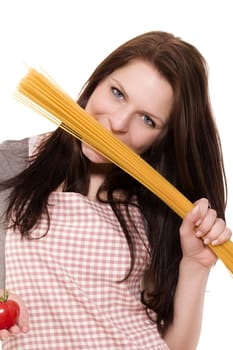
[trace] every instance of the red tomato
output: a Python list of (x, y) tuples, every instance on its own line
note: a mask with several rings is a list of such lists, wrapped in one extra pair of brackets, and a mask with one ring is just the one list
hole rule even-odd
[(8, 298), (8, 294), (5, 290), (4, 292), (4, 296), (0, 298), (0, 329), (8, 329), (14, 325), (17, 321), (19, 316), (20, 309), (18, 303), (12, 300), (9, 300)]

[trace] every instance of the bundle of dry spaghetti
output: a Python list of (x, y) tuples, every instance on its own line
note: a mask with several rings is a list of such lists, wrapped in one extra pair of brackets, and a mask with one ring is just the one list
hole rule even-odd
[[(156, 195), (163, 201), (182, 218), (193, 208), (193, 204), (179, 191), (162, 176), (140, 157), (136, 154), (127, 146), (106, 129), (82, 108), (55, 83), (48, 77), (44, 74), (30, 67), (28, 72), (19, 83), (16, 98), (38, 112), (58, 125), (69, 133), (88, 144), (137, 180)], [(222, 261), (230, 272), (233, 273), (233, 242), (229, 240), (223, 244), (218, 246), (209, 246)]]

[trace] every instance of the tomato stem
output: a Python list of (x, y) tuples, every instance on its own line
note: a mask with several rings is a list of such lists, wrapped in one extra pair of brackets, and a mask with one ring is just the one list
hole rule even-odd
[(8, 296), (9, 294), (7, 289), (4, 289), (3, 294), (0, 298), (0, 302), (3, 303), (4, 303), (8, 300)]

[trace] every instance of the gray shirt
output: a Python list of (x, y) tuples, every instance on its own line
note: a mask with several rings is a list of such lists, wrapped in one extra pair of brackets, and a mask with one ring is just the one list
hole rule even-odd
[[(0, 183), (5, 180), (10, 178), (14, 176), (20, 172), (25, 169), (28, 163), (28, 148), (29, 140), (30, 139), (26, 138), (22, 140), (13, 141), (9, 140), (4, 142), (0, 144)], [(0, 288), (5, 288), (5, 240), (7, 225), (6, 221), (4, 219), (4, 215), (7, 205), (7, 200), (10, 190), (5, 190), (0, 192)]]

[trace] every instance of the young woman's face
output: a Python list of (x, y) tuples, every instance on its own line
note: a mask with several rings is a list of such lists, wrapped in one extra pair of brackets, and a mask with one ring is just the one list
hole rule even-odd
[[(116, 70), (104, 79), (97, 87), (89, 99), (85, 110), (90, 114), (106, 128), (138, 154), (144, 153), (154, 142), (164, 127), (169, 117), (173, 102), (173, 91), (171, 86), (157, 71), (150, 63), (140, 60), (130, 61), (128, 65)], [(106, 163), (110, 162), (86, 144), (82, 143), (82, 151), (89, 160), (94, 163)]]

